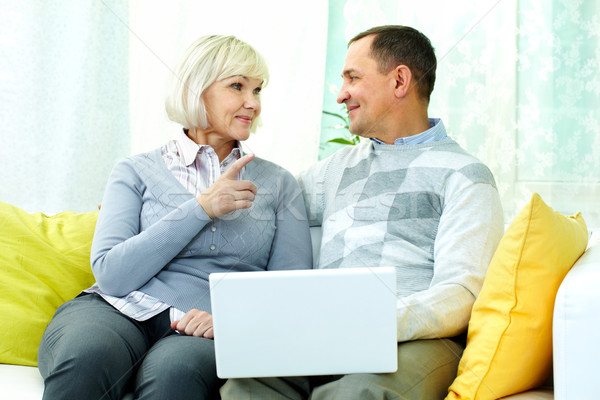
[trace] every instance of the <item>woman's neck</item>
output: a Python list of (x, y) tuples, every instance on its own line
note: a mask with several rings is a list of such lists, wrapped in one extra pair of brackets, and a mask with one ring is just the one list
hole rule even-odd
[(222, 162), (232, 151), (236, 144), (236, 140), (225, 140), (219, 135), (211, 135), (211, 132), (209, 130), (203, 131), (199, 129), (188, 129), (187, 136), (196, 143), (200, 145), (207, 145), (211, 146), (216, 153), (220, 162)]

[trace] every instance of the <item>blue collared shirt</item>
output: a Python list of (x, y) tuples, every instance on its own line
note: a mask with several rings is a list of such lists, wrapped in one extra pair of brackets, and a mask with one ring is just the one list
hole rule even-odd
[[(418, 134), (407, 137), (403, 137), (395, 139), (394, 145), (414, 145), (432, 142), (436, 142), (445, 139), (447, 136), (445, 128), (441, 119), (437, 118), (429, 118), (430, 129)], [(386, 144), (380, 140), (376, 138), (369, 138), (372, 140), (380, 144)]]

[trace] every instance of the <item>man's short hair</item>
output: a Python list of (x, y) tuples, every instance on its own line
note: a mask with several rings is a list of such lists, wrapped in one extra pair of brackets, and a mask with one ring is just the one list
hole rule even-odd
[[(239, 75), (262, 80), (264, 88), (267, 83), (269, 75), (265, 59), (251, 46), (233, 36), (209, 35), (199, 38), (189, 47), (175, 71), (165, 104), (166, 109), (169, 119), (180, 124), (186, 129), (200, 128), (205, 130), (208, 126), (207, 113), (202, 94), (213, 82)], [(260, 124), (260, 116), (254, 122), (251, 128), (252, 133)]]
[(428, 102), (434, 87), (435, 81), (437, 62), (434, 50), (429, 39), (419, 31), (411, 27), (395, 25), (387, 25), (372, 28), (360, 33), (350, 40), (348, 46), (358, 40), (370, 35), (375, 35), (371, 47), (371, 54), (378, 64), (378, 68), (381, 73), (386, 73), (400, 65), (406, 65), (412, 72), (419, 95)]

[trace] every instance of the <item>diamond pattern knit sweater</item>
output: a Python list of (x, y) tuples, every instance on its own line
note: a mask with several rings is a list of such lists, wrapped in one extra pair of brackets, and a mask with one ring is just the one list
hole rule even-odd
[(312, 225), (322, 225), (323, 234), (318, 268), (337, 268), (395, 266), (397, 273), (397, 335), (399, 341), (453, 336), (465, 331), (473, 303), (481, 288), (488, 264), (503, 233), (502, 209), (493, 176), (486, 166), (463, 150), (454, 140), (448, 138), (438, 142), (407, 146), (392, 146), (369, 141), (342, 149), (302, 174), (299, 179), (304, 194), (309, 219)]

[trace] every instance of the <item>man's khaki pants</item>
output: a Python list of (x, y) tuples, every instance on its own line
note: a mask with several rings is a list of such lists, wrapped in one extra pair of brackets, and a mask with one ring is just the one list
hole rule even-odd
[(293, 377), (275, 378), (230, 379), (221, 389), (222, 400), (258, 399), (263, 400), (287, 399), (300, 400), (365, 399), (440, 400), (446, 397), (448, 388), (456, 377), (458, 364), (464, 348), (462, 340), (441, 339), (421, 340), (399, 343), (398, 348), (398, 369), (396, 373), (378, 374), (354, 374), (339, 376)]

